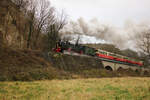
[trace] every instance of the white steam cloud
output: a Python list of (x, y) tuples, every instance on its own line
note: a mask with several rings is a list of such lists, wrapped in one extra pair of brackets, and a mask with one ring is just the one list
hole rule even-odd
[(131, 21), (130, 20), (126, 21), (123, 28), (119, 28), (106, 24), (101, 23), (98, 19), (95, 18), (87, 22), (82, 18), (79, 18), (76, 22), (72, 21), (67, 24), (62, 31), (63, 34), (66, 35), (83, 35), (95, 37), (97, 39), (102, 40), (108, 43), (111, 43), (115, 45), (121, 49), (128, 49), (126, 48), (134, 49), (134, 51), (136, 47), (135, 43), (136, 38), (137, 39), (140, 32), (147, 28), (149, 28), (150, 23), (146, 22), (138, 23), (138, 24)]

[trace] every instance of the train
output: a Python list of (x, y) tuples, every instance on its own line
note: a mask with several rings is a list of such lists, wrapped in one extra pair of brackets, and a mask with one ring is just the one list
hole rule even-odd
[(79, 44), (73, 44), (67, 41), (65, 42), (60, 41), (58, 42), (57, 43), (55, 48), (53, 48), (53, 51), (58, 52), (64, 53), (64, 51), (77, 53), (77, 54), (90, 56), (103, 59), (106, 60), (122, 63), (127, 64), (138, 66), (143, 66), (143, 61), (142, 61), (135, 59), (125, 56), (118, 54), (117, 54), (103, 50), (94, 48)]

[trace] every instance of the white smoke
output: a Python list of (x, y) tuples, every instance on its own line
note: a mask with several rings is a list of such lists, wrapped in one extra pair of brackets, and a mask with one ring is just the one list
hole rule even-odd
[[(114, 27), (114, 26), (102, 23), (97, 19), (95, 18), (89, 21), (88, 22), (83, 19), (85, 18), (79, 18), (76, 22), (72, 21), (67, 25), (66, 25), (62, 31), (62, 33), (66, 34), (75, 35), (83, 35), (95, 37), (96, 39), (106, 41), (104, 42), (110, 43), (115, 45), (119, 48), (121, 49), (125, 49), (129, 48), (132, 49), (136, 49), (135, 40), (136, 39), (137, 39), (140, 32), (149, 27), (150, 23), (146, 22), (138, 23), (132, 22), (134, 21), (128, 20), (126, 21), (123, 28)], [(89, 42), (88, 40), (87, 42)], [(84, 42), (85, 44), (85, 41)]]

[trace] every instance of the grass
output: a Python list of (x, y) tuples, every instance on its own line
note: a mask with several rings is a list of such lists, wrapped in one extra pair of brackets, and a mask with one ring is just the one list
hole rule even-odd
[(47, 81), (49, 80), (44, 81), (26, 82), (0, 82), (0, 100), (149, 100), (150, 96), (150, 78), (134, 78), (129, 77), (125, 78), (110, 78), (90, 79), (86, 79), (66, 80), (55, 80)]

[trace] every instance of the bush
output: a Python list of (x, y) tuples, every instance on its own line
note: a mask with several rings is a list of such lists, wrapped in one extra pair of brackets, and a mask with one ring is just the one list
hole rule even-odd
[(7, 80), (6, 76), (4, 76), (0, 75), (0, 81), (6, 81)]

